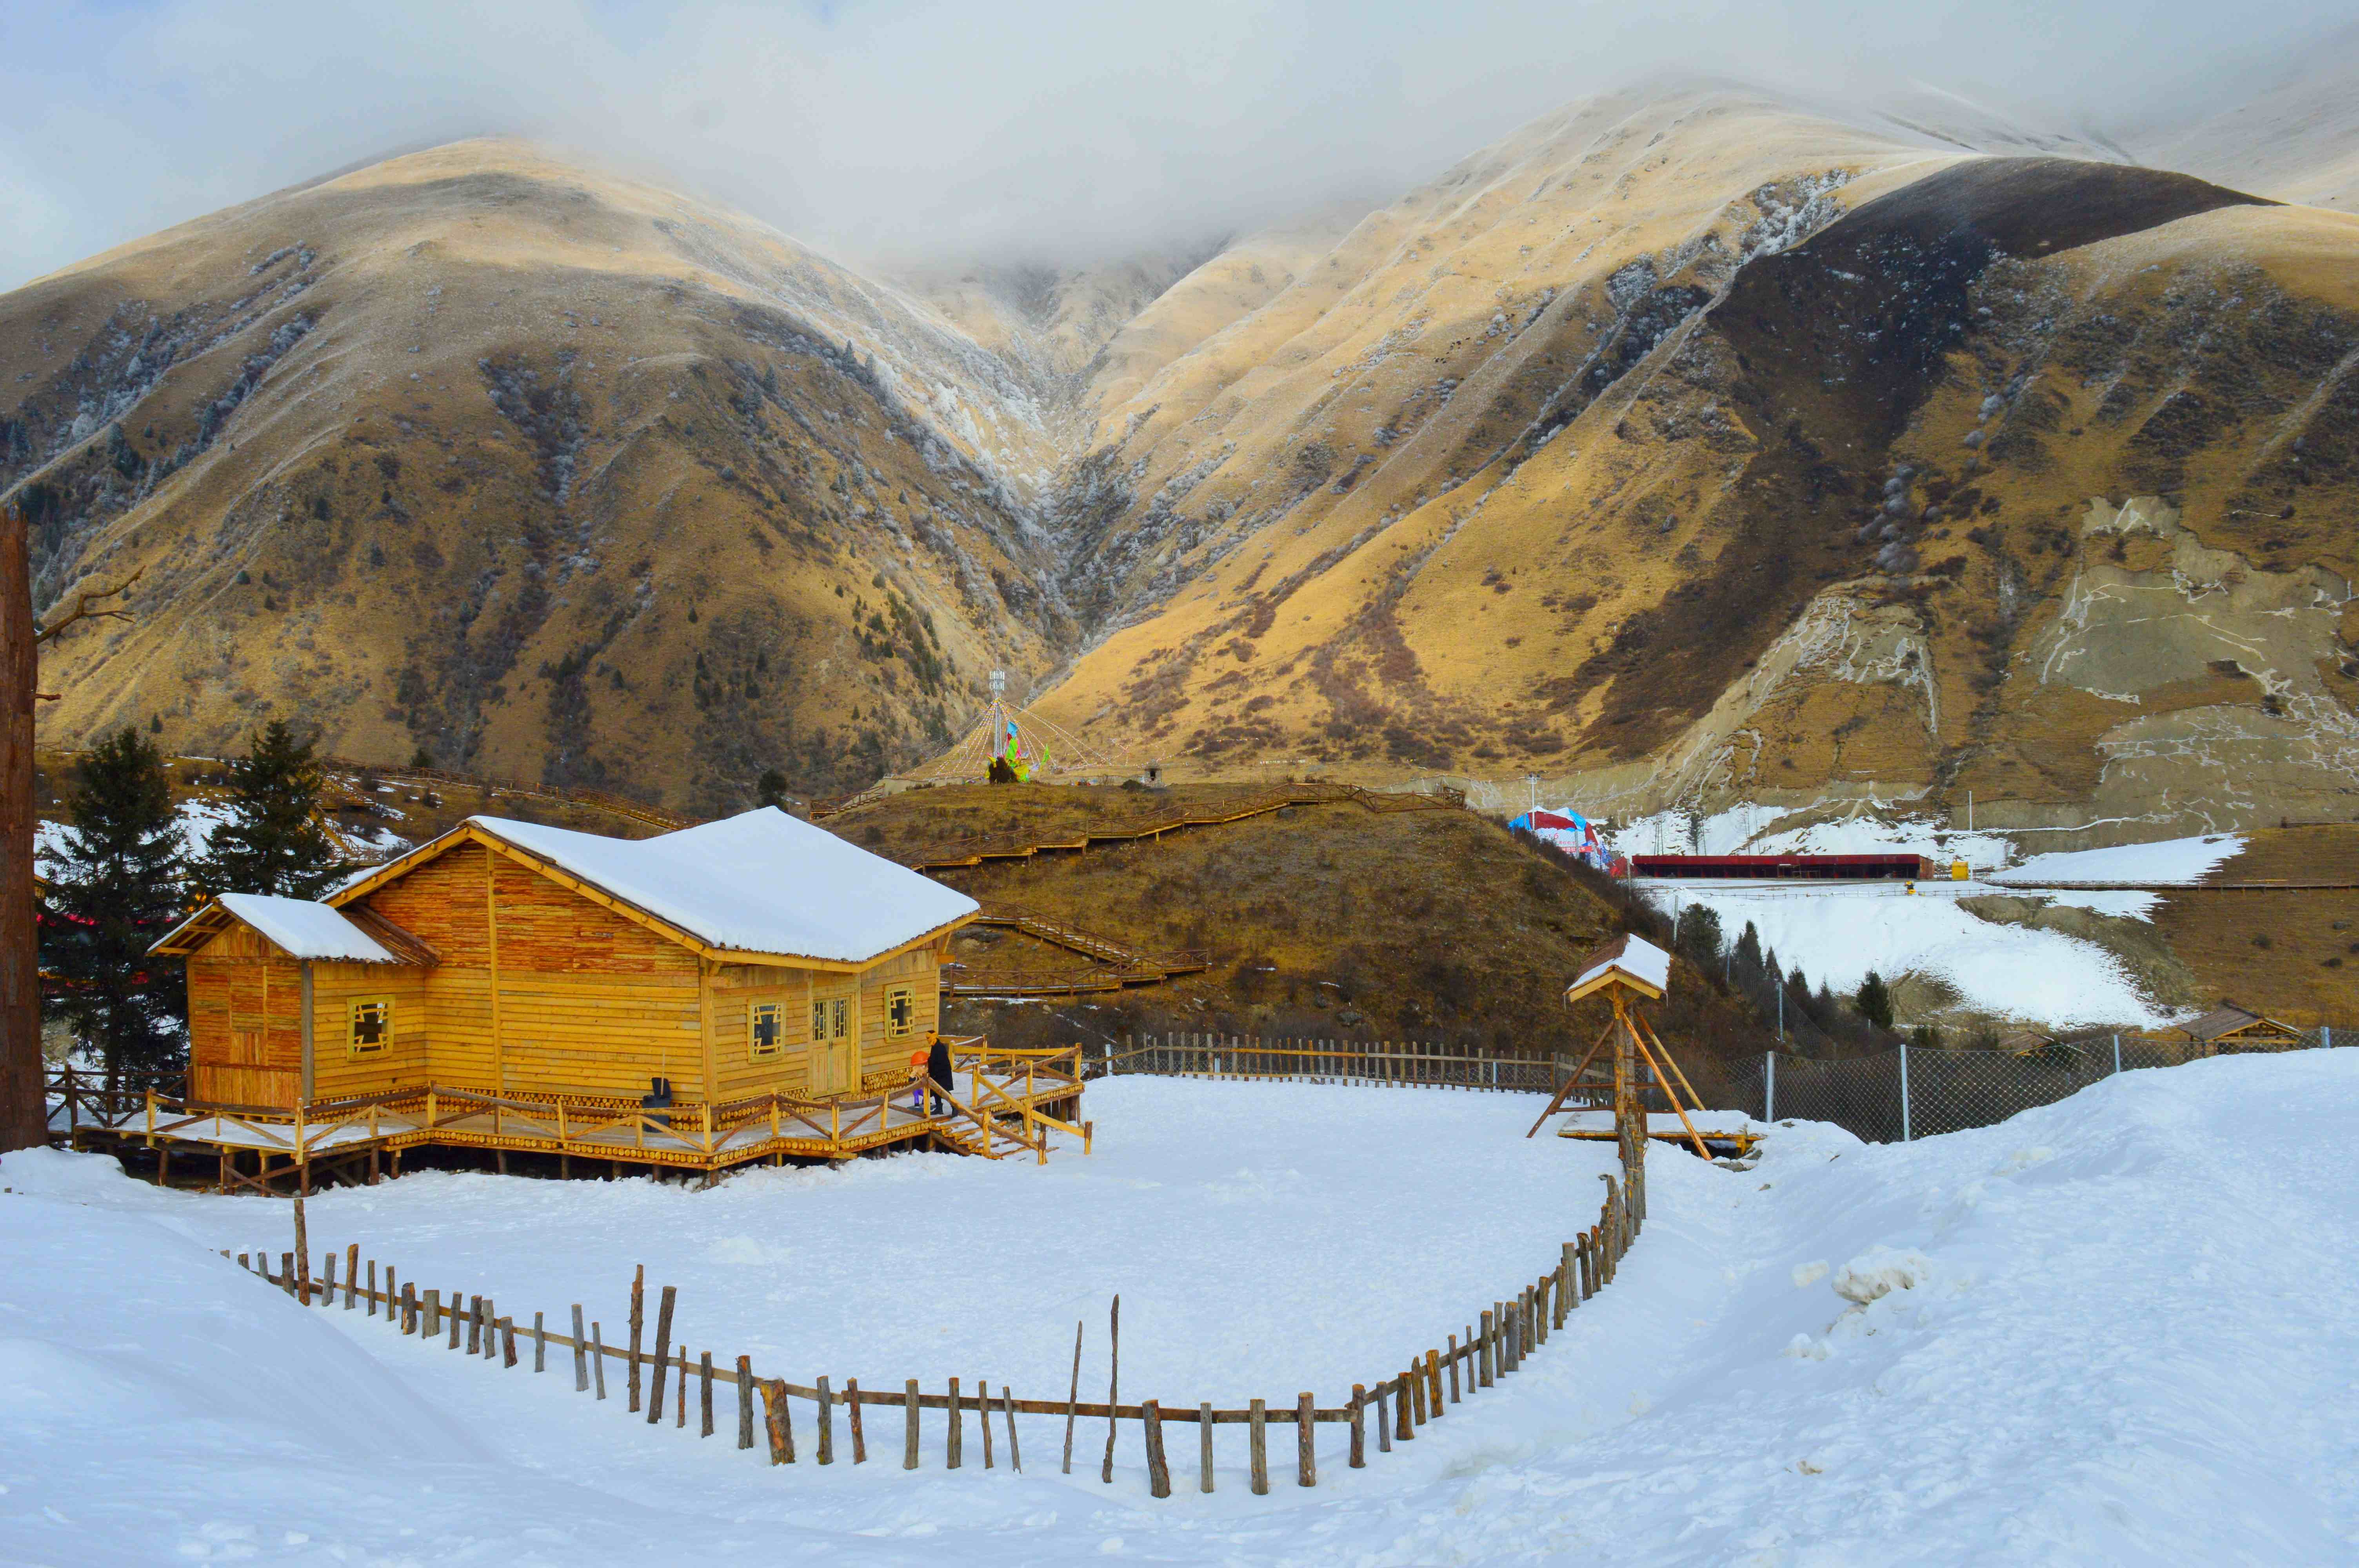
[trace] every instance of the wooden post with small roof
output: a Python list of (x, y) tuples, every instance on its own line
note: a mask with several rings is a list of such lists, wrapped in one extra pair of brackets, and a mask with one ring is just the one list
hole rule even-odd
[(1647, 1113), (1641, 1098), (1647, 1081), (1639, 1069), (1650, 1068), (1653, 1085), (1661, 1089), (1700, 1157), (1711, 1157), (1684, 1105), (1697, 1098), (1668, 1051), (1636, 1007), (1641, 1001), (1660, 1000), (1668, 993), (1670, 955), (1641, 938), (1625, 934), (1589, 956), (1564, 996), (1567, 1007), (1593, 996), (1603, 996), (1613, 1008), (1612, 1019), (1527, 1134), (1528, 1138), (1562, 1108), (1602, 1049), (1611, 1044), (1614, 1134), (1632, 1211), (1642, 1217), (1645, 1210), (1644, 1156), (1648, 1136)]

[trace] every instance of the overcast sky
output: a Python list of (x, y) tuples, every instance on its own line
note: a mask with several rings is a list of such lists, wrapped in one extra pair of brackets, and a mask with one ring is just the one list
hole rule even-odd
[(0, 288), (162, 227), (346, 165), (466, 134), (516, 131), (649, 160), (806, 238), (847, 254), (1021, 254), (1051, 258), (1204, 233), (1327, 197), (1381, 200), (1535, 114), (1651, 69), (1689, 67), (1861, 100), (1914, 81), (1990, 98), (2054, 124), (2116, 128), (2237, 77), (2281, 70), (2288, 52), (2346, 9), (2325, 0), (2130, 5), (2049, 0), (1928, 4), (1901, 0), (1670, 0), (1649, 7), (1607, 0), (1192, 0), (930, 4), (904, 0), (651, 5), (631, 0), (0, 0)]

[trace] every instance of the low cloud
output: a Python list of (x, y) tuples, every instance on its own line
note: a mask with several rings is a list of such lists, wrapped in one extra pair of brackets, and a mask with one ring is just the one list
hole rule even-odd
[(1072, 257), (1205, 236), (1338, 198), (1381, 201), (1534, 115), (1642, 72), (1680, 68), (1734, 76), (1843, 103), (1915, 81), (2009, 103), (2058, 125), (2127, 125), (2223, 92), (2331, 16), (2324, 4), (2291, 0), (2267, 17), (2171, 0), (2135, 17), (2095, 3), (1879, 5), (1807, 0), (1771, 5), (1680, 0), (1642, 7), (1595, 0), (1487, 0), (1414, 6), (1310, 0), (1212, 0), (1155, 7), (1049, 3), (640, 5), (628, 0), (430, 0), (369, 7), (291, 0), (165, 0), (59, 6), (0, 28), (0, 288), (237, 200), (402, 148), (490, 131), (532, 134), (659, 168), (814, 242), (853, 255)]

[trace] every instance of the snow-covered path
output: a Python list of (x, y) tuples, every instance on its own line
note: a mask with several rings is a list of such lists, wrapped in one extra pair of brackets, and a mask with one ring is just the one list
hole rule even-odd
[[(569, 1376), (505, 1372), (395, 1336), (362, 1316), (302, 1311), (194, 1245), (273, 1240), (284, 1207), (151, 1192), (64, 1155), (0, 1161), (0, 1561), (625, 1563), (817, 1556), (846, 1561), (1440, 1563), (2349, 1562), (2359, 1530), (2354, 1198), (2336, 1143), (2359, 1112), (2359, 1054), (2338, 1051), (2130, 1073), (2004, 1125), (1897, 1147), (1867, 1147), (1830, 1128), (1781, 1129), (1759, 1169), (1739, 1174), (1660, 1150), (1650, 1166), (1654, 1218), (1618, 1281), (1510, 1380), (1357, 1473), (1327, 1460), (1319, 1489), (1252, 1498), (1233, 1469), (1207, 1497), (1147, 1499), (1131, 1433), (1115, 1487), (1056, 1475), (1054, 1422), (1026, 1430), (1027, 1474), (870, 1465), (778, 1469), (574, 1396)], [(950, 1336), (942, 1371), (1029, 1380), (1027, 1313), (1078, 1314), (1060, 1292), (1125, 1292), (1125, 1390), (1199, 1385), (1198, 1349), (1237, 1369), (1241, 1393), (1326, 1388), (1319, 1342), (1408, 1333), (1419, 1348), (1472, 1302), (1543, 1262), (1555, 1205), (1593, 1184), (1594, 1150), (1521, 1137), (1523, 1098), (1125, 1080), (1092, 1091), (1102, 1153), (1042, 1172), (995, 1167), (770, 1181), (704, 1195), (437, 1178), (492, 1197), (427, 1205), (395, 1185), (317, 1205), (322, 1244), (366, 1217), (375, 1249), (555, 1309), (571, 1297), (538, 1288), (620, 1258), (679, 1274), (685, 1302), (736, 1281), (746, 1323), (797, 1320), (796, 1344), (832, 1331), (808, 1297), (832, 1268), (831, 1227), (880, 1205), (909, 1267), (857, 1367), (900, 1368)], [(1026, 1224), (1049, 1191), (1074, 1225), (1034, 1266), (982, 1270), (943, 1239), (960, 1206)], [(692, 1338), (741, 1344), (716, 1315)]]

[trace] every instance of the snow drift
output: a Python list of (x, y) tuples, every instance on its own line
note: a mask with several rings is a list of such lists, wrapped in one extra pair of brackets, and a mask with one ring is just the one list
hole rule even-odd
[[(0, 1163), (0, 1303), (11, 1396), (0, 1408), (0, 1561), (495, 1561), (595, 1564), (821, 1553), (849, 1562), (1045, 1562), (1102, 1556), (1174, 1562), (1848, 1563), (2349, 1562), (2359, 1541), (2359, 1435), (2346, 1417), (2359, 1359), (2354, 1209), (2339, 1137), (2359, 1114), (2359, 1053), (2316, 1052), (2130, 1072), (1998, 1126), (1887, 1147), (1810, 1123), (1777, 1127), (1756, 1170), (1734, 1172), (1662, 1149), (1650, 1161), (1651, 1223), (1617, 1279), (1506, 1387), (1458, 1407), (1369, 1466), (1256, 1499), (1224, 1468), (1219, 1493), (1149, 1502), (1132, 1446), (1114, 1487), (1057, 1473), (1053, 1433), (1027, 1433), (1027, 1472), (799, 1465), (785, 1471), (575, 1397), (568, 1377), (508, 1373), (390, 1335), (356, 1314), (307, 1312), (171, 1233), (278, 1235), (283, 1206), (137, 1188), (88, 1158), (14, 1154)], [(1092, 1090), (1101, 1150), (1153, 1152), (1065, 1162), (1056, 1195), (1110, 1279), (1152, 1292), (1183, 1279), (1206, 1304), (1187, 1339), (1274, 1369), (1360, 1295), (1408, 1318), (1445, 1322), (1497, 1277), (1516, 1278), (1558, 1195), (1593, 1183), (1588, 1150), (1520, 1136), (1528, 1097), (1119, 1080)], [(683, 1291), (801, 1293), (874, 1261), (855, 1228), (814, 1249), (793, 1240), (892, 1196), (885, 1173), (905, 1169), (903, 1227), (885, 1240), (947, 1303), (946, 1365), (984, 1372), (1034, 1331), (1039, 1266), (969, 1267), (960, 1225), (990, 1193), (1022, 1206), (1044, 1173), (972, 1162), (937, 1176), (917, 1156), (879, 1162), (857, 1183), (804, 1179), (666, 1199), (678, 1217), (709, 1208), (745, 1245), (682, 1241)], [(352, 1196), (445, 1285), (471, 1282), (495, 1256), (520, 1271), (575, 1271), (582, 1238), (645, 1182), (564, 1188), (485, 1177), (397, 1184)], [(554, 1195), (586, 1217), (552, 1241), (505, 1203), (451, 1204), (464, 1186)], [(1262, 1234), (1305, 1196), (1329, 1217), (1281, 1238), (1290, 1267), (1272, 1274)], [(1470, 1222), (1479, 1233), (1433, 1266), (1425, 1245)], [(763, 1214), (789, 1229), (783, 1253), (765, 1253)]]

